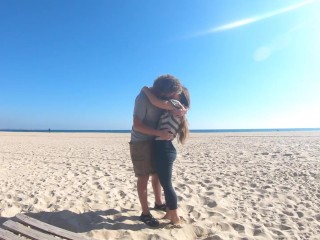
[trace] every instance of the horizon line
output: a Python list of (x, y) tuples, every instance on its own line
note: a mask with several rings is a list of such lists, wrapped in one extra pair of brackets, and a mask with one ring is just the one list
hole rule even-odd
[[(92, 129), (50, 129), (52, 128), (44, 129), (28, 129), (8, 128), (3, 128), (5, 129), (0, 129), (0, 131), (6, 131), (11, 132), (9, 131), (18, 132), (50, 132), (48, 131), (55, 132), (72, 132), (70, 131), (77, 132), (129, 132), (132, 130), (130, 129), (100, 129), (96, 130)], [(280, 127), (282, 128), (205, 128), (201, 129), (201, 128), (190, 129), (190, 132), (195, 131), (229, 131), (236, 130), (234, 131), (241, 130), (309, 130), (320, 130), (320, 127), (302, 127), (286, 128)]]

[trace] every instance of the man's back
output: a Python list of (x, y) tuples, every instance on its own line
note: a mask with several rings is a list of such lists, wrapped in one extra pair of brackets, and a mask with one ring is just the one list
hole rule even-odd
[[(151, 104), (146, 96), (143, 92), (140, 92), (138, 96), (137, 96), (135, 100), (135, 104), (133, 116), (139, 118), (145, 125), (154, 129), (156, 129), (160, 116), (163, 112), (164, 111), (160, 109)], [(133, 142), (150, 140), (154, 139), (154, 136), (144, 134), (137, 131), (132, 126), (131, 137), (131, 141)]]

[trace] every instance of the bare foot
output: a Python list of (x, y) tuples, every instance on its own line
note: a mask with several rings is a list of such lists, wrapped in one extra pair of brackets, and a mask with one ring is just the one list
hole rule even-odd
[(171, 217), (169, 213), (168, 212), (161, 218), (164, 219), (171, 220)]
[(164, 228), (169, 229), (181, 229), (182, 227), (182, 225), (180, 224), (169, 224)]
[(170, 219), (172, 221), (170, 223), (174, 225), (178, 225), (181, 224), (180, 218), (178, 217), (174, 217)]

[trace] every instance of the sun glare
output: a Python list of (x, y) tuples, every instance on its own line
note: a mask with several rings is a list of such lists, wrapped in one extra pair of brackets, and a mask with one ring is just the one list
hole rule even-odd
[(315, 0), (308, 0), (297, 4), (289, 6), (288, 7), (273, 11), (265, 14), (259, 15), (255, 17), (248, 18), (241, 20), (233, 22), (218, 26), (198, 34), (194, 35), (195, 36), (207, 35), (208, 34), (217, 32), (224, 31), (240, 27), (246, 25), (272, 17), (278, 15), (282, 14), (298, 9), (302, 7), (313, 3), (317, 1)]

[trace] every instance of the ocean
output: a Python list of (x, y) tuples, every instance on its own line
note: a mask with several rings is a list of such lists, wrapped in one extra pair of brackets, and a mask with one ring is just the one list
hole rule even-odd
[[(303, 131), (320, 131), (320, 128), (273, 128), (269, 129), (191, 129), (190, 132), (193, 133), (215, 133), (234, 132), (282, 132)], [(50, 129), (50, 132), (61, 133), (130, 133), (131, 130), (60, 130)], [(49, 132), (49, 129), (43, 130), (27, 129), (29, 130), (23, 129), (0, 129), (0, 132)]]

